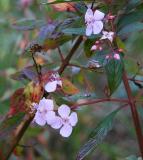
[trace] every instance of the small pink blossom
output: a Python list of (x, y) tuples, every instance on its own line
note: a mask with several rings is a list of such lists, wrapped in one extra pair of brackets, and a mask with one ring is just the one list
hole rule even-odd
[(115, 53), (114, 55), (114, 59), (119, 60), (120, 60), (120, 58), (119, 54)]
[(47, 124), (51, 124), (52, 121), (55, 117), (55, 112), (53, 111), (54, 107), (54, 105), (53, 100), (49, 99), (46, 99), (44, 98), (40, 100), (39, 104), (35, 105), (35, 107), (37, 111), (35, 114), (34, 120), (38, 125), (43, 126), (47, 123)]
[(104, 31), (102, 32), (103, 34), (101, 38), (101, 40), (106, 39), (110, 40), (112, 43), (114, 36), (114, 32), (111, 31), (111, 32)]
[(96, 60), (92, 60), (90, 61), (89, 62), (89, 68), (93, 69), (91, 68), (98, 68), (102, 66), (98, 63), (100, 62)]
[(103, 49), (101, 45), (100, 41), (96, 41), (94, 45), (91, 47), (91, 51), (96, 51), (97, 50), (102, 51)]
[(32, 1), (34, 0), (20, 0), (20, 2), (21, 6), (25, 8), (32, 4)]
[(106, 17), (107, 20), (114, 20), (116, 16), (111, 14), (110, 12)]
[(62, 82), (58, 73), (55, 73), (51, 74), (51, 75), (46, 85), (44, 86), (46, 87), (44, 87), (47, 92), (52, 92), (56, 91), (56, 90), (58, 86), (62, 87)]
[(62, 135), (64, 137), (69, 137), (71, 134), (74, 126), (77, 124), (78, 120), (77, 114), (76, 112), (72, 112), (70, 115), (71, 109), (70, 110), (69, 106), (62, 104), (64, 105), (62, 105), (58, 108), (58, 112), (59, 116), (56, 116), (54, 121), (52, 122), (51, 127), (57, 129), (61, 128), (60, 129), (60, 135)]
[(112, 54), (114, 55), (110, 54), (106, 55), (105, 59), (111, 59), (120, 60), (120, 55), (117, 53)]
[(103, 23), (102, 21), (105, 15), (104, 13), (98, 10), (97, 9), (94, 13), (92, 10), (93, 9), (88, 8), (85, 15), (85, 22), (87, 26), (86, 31), (86, 35), (89, 36), (93, 33), (94, 34), (98, 34), (102, 31), (103, 27)]

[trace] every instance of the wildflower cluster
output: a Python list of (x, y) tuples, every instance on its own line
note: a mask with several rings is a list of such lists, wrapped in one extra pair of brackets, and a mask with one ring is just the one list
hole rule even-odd
[[(113, 16), (110, 12), (106, 17), (104, 13), (98, 10), (95, 10), (95, 12), (90, 8), (88, 8), (85, 15), (86, 31), (86, 36), (91, 36), (93, 34), (100, 34), (102, 32), (101, 38), (95, 42), (93, 46), (91, 47), (91, 51), (102, 51), (103, 49), (103, 42), (101, 41), (106, 40), (108, 40), (108, 44), (109, 42), (111, 47), (112, 45), (112, 43), (114, 39), (115, 34), (114, 31), (110, 30), (112, 31), (103, 30), (104, 28), (104, 22), (108, 23), (110, 20), (110, 22), (114, 20), (115, 16)], [(112, 55), (110, 54), (106, 55), (105, 59), (112, 59), (112, 58), (116, 60), (120, 60), (120, 56), (119, 53), (121, 52), (117, 52)], [(100, 65), (97, 62), (99, 61), (96, 61), (97, 67), (97, 69)]]
[[(51, 99), (46, 99), (44, 96), (37, 105), (36, 103), (33, 104), (34, 108), (36, 111), (35, 115), (34, 120), (38, 125), (43, 126), (47, 124), (48, 125), (55, 129), (60, 129), (60, 135), (62, 135), (64, 137), (68, 137), (70, 136), (72, 132), (72, 128), (77, 124), (78, 120), (77, 114), (76, 112), (72, 112), (70, 115), (71, 110), (70, 107), (64, 104), (61, 105), (58, 109), (59, 110), (54, 110), (54, 101)], [(50, 92), (55, 92), (58, 86), (62, 87), (62, 81), (59, 76), (57, 72), (56, 74), (52, 74), (49, 79), (45, 86), (45, 91)]]

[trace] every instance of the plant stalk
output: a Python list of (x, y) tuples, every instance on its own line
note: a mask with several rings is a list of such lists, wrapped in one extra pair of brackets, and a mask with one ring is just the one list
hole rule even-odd
[(124, 70), (123, 75), (123, 82), (128, 96), (130, 108), (131, 108), (131, 111), (134, 124), (137, 137), (140, 150), (142, 159), (143, 159), (143, 138), (141, 126), (138, 113), (134, 99), (132, 95), (132, 93), (128, 80), (126, 72)]

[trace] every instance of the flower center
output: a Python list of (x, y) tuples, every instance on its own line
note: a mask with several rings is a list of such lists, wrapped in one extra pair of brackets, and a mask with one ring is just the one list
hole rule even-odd
[(64, 124), (69, 123), (69, 119), (68, 118), (64, 118), (62, 119)]

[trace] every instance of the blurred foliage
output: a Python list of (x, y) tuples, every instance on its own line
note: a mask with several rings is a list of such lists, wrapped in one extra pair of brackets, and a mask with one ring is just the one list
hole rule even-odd
[[(60, 58), (57, 49), (58, 44), (64, 57), (68, 52), (72, 45), (76, 35), (84, 35), (85, 29), (83, 25), (83, 19), (80, 15), (85, 13), (85, 6), (79, 5), (76, 6), (79, 12), (79, 16), (75, 19), (75, 13), (67, 12), (60, 12), (56, 11), (49, 5), (43, 5), (40, 0), (34, 0), (27, 6), (22, 5), (20, 0), (0, 0), (0, 49), (0, 122), (2, 121), (9, 110), (10, 102), (10, 98), (14, 91), (25, 86), (28, 82), (24, 80), (17, 81), (11, 80), (11, 75), (18, 71), (21, 71), (23, 68), (33, 64), (32, 60), (29, 57), (29, 53), (25, 53), (24, 50), (29, 47), (29, 45), (37, 42), (44, 45), (44, 54), (37, 54), (37, 63), (42, 65), (46, 68), (56, 68), (60, 63)], [(91, 131), (95, 128), (102, 118), (118, 107), (118, 105), (113, 103), (104, 103), (89, 107), (85, 107), (78, 110), (79, 118), (79, 122), (70, 138), (66, 139), (59, 136), (57, 132), (48, 127), (46, 128), (42, 128), (33, 124), (28, 128), (24, 136), (15, 150), (10, 160), (20, 159), (21, 160), (45, 160), (74, 160), (80, 148), (85, 142)], [(114, 14), (118, 14), (122, 17), (116, 21), (119, 38), (116, 40), (119, 47), (126, 50), (124, 60), (127, 71), (131, 77), (135, 76), (140, 80), (142, 80), (143, 72), (143, 47), (142, 43), (143, 39), (143, 32), (137, 32), (143, 30), (143, 24), (138, 21), (143, 21), (143, 4), (140, 4), (140, 0), (129, 0), (128, 6), (125, 8), (127, 1), (123, 0), (120, 1), (114, 0), (112, 7), (103, 5), (102, 1), (98, 1), (99, 4), (102, 10), (106, 12), (110, 8)], [(112, 129), (104, 142), (90, 155), (85, 159), (90, 160), (94, 159), (105, 160), (137, 160), (136, 156), (130, 156), (132, 153), (138, 155), (138, 149), (135, 135), (133, 127), (130, 123), (131, 119), (130, 112), (127, 110), (119, 112)], [(84, 101), (84, 97), (88, 98), (90, 96), (96, 98), (105, 97), (104, 91), (107, 84), (107, 80), (105, 74), (101, 74), (102, 70), (91, 72), (92, 71), (82, 69), (80, 70), (76, 67), (69, 67), (65, 73), (65, 77), (71, 79), (71, 83), (66, 81), (67, 85), (74, 83), (77, 88), (72, 87), (74, 93), (78, 93), (78, 87), (83, 94), (76, 94), (76, 96), (70, 96), (72, 102), (77, 101), (78, 97)], [(102, 63), (106, 53), (102, 53), (100, 58), (98, 53), (94, 54), (89, 51), (89, 46), (84, 46), (89, 43), (86, 40), (77, 51), (71, 63), (85, 67), (87, 67), (92, 55), (92, 59), (99, 58), (98, 60)], [(113, 94), (113, 97), (125, 98), (126, 96), (125, 92), (123, 92), (123, 84), (121, 84), (116, 93)], [(112, 81), (121, 82), (121, 73), (117, 79), (109, 79), (111, 91), (117, 88), (118, 84), (112, 85)], [(136, 96), (139, 86), (132, 81), (130, 82), (134, 94)], [(52, 21), (53, 20), (58, 20), (57, 23), (49, 23), (50, 27), (43, 25), (48, 21)], [(91, 36), (89, 41), (92, 42), (92, 40), (97, 38), (97, 36)], [(54, 35), (51, 33), (62, 23)], [(142, 106), (139, 107), (139, 111), (143, 116)], [(61, 105), (61, 98), (57, 99), (57, 103)], [(110, 73), (112, 78), (113, 73), (115, 73), (115, 69), (113, 66), (113, 72)], [(58, 33), (62, 31), (65, 34), (62, 36)], [(62, 97), (65, 101), (68, 102), (67, 97)], [(107, 68), (107, 72), (111, 72), (111, 68)], [(126, 10), (126, 14), (122, 13)], [(65, 91), (69, 93), (65, 87)], [(15, 74), (15, 79), (17, 78)]]

